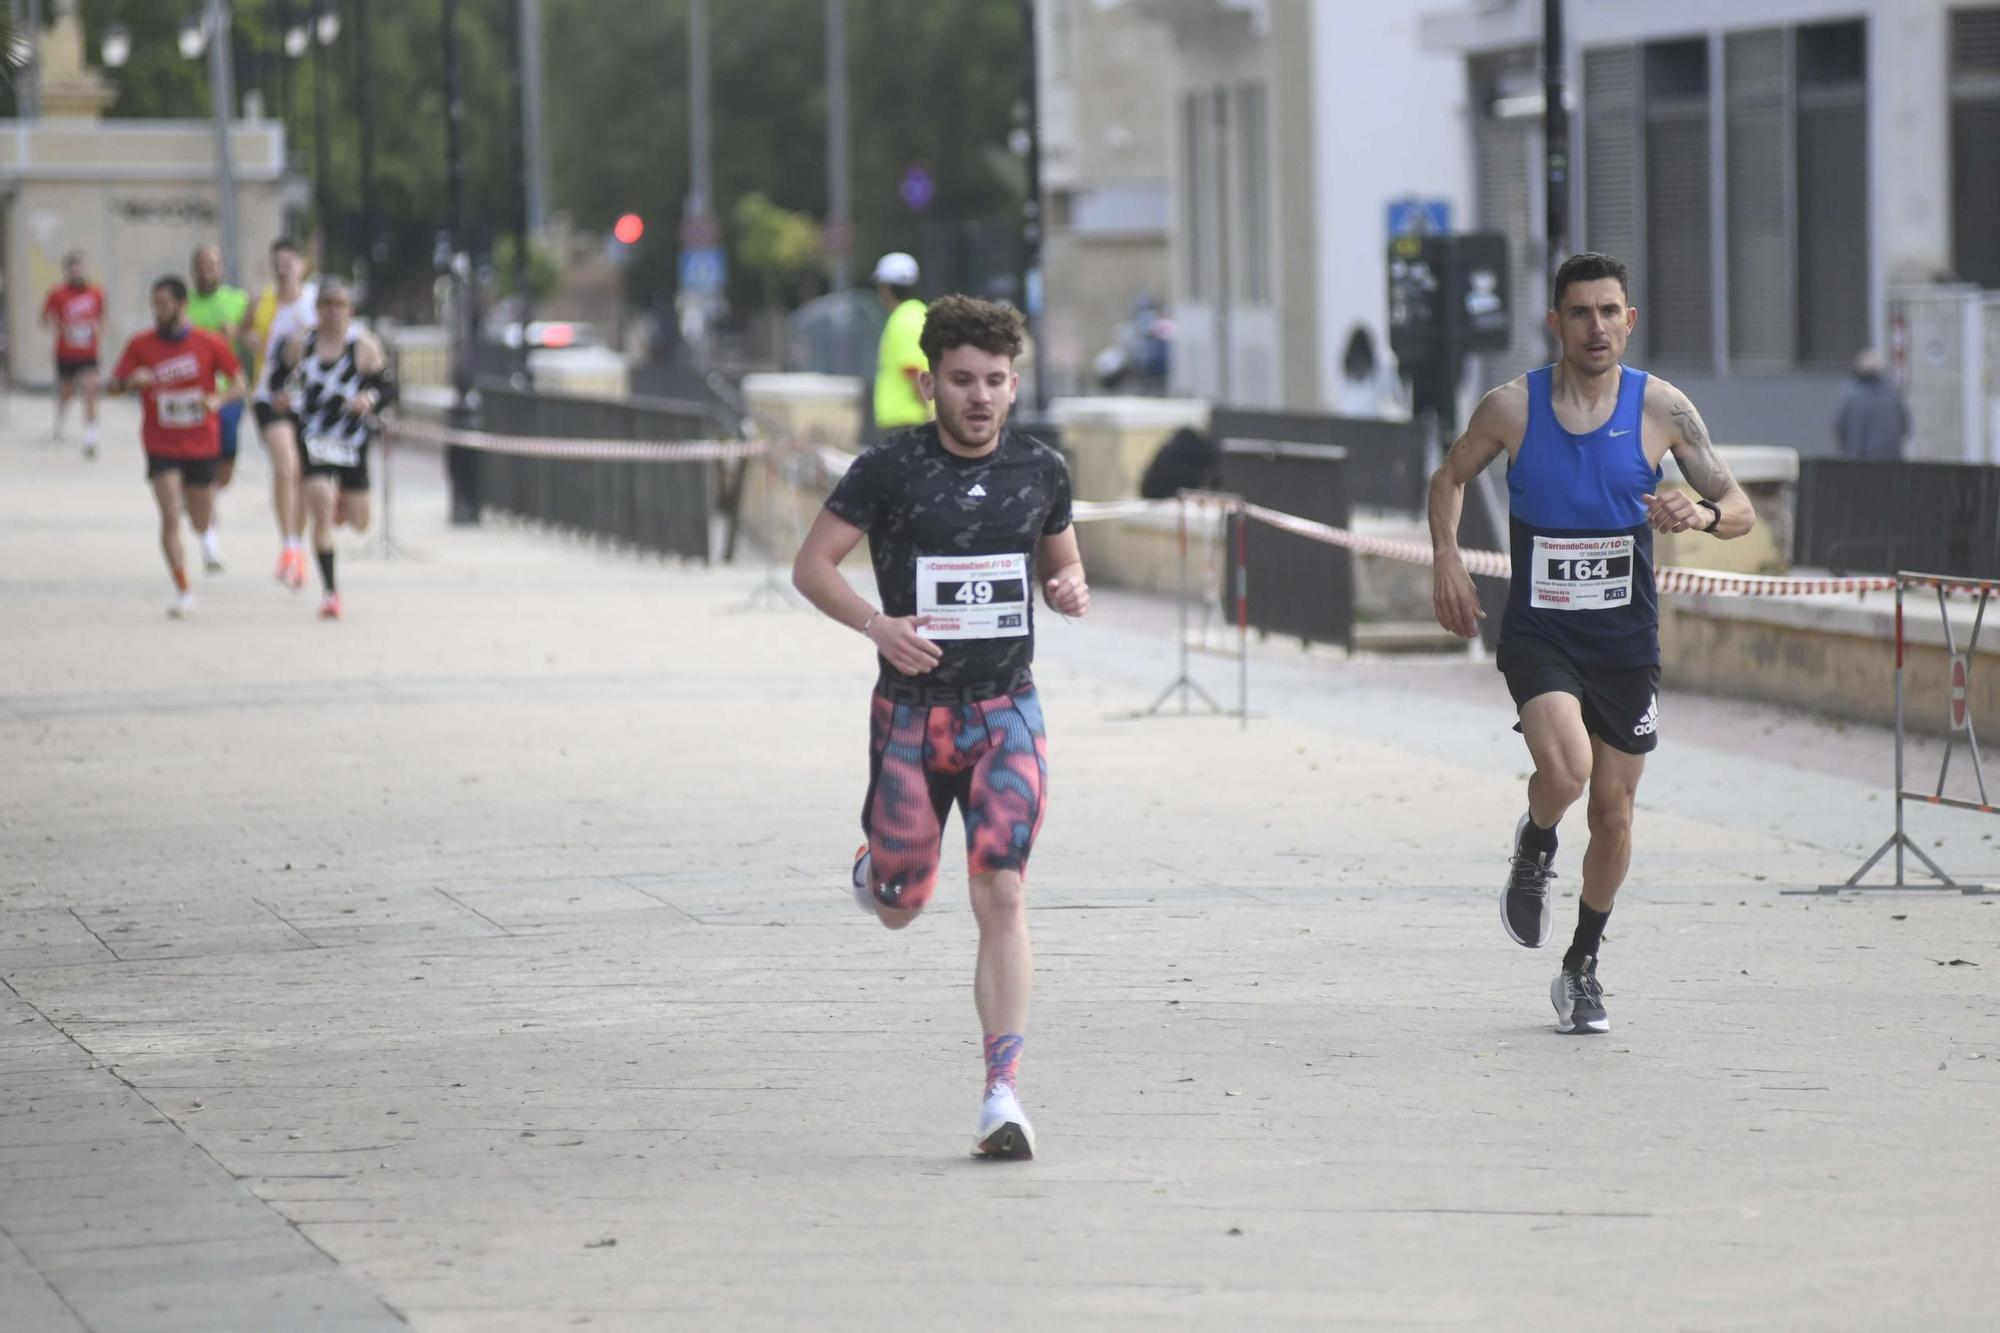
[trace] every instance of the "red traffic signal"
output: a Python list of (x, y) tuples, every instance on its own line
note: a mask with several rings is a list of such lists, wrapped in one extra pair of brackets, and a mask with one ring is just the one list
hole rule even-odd
[(626, 213), (618, 218), (614, 224), (613, 235), (620, 242), (627, 245), (635, 244), (643, 235), (645, 227), (642, 217), (635, 213)]

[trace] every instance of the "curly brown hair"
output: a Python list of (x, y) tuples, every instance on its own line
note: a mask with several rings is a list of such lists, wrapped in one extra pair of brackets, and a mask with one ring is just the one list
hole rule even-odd
[(1013, 358), (1021, 354), (1025, 333), (1022, 315), (1011, 306), (961, 295), (948, 295), (931, 302), (928, 307), (919, 345), (930, 367), (935, 370), (946, 351), (963, 346), (971, 346), (983, 351)]

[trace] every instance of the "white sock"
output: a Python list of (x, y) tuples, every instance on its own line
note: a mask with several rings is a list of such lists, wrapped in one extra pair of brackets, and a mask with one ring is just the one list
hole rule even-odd
[(84, 426), (82, 438), (83, 443), (87, 445), (94, 445), (98, 443), (98, 429), (95, 423), (88, 423)]
[(211, 556), (219, 555), (219, 526), (213, 523), (210, 527), (201, 533), (201, 542), (205, 553)]

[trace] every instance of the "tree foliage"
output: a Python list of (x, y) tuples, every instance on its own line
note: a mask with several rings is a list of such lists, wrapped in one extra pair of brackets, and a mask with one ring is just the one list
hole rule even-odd
[[(1018, 161), (1006, 152), (1022, 88), (1025, 55), (1018, 0), (847, 0), (853, 272), (860, 274), (885, 249), (919, 250), (922, 220), (897, 198), (906, 169), (922, 162), (936, 182), (935, 219), (975, 219), (1016, 214), (1022, 193)], [(233, 0), (238, 91), (260, 90), (267, 115), (284, 118), (294, 168), (309, 178), (315, 165), (316, 66), (328, 84), (326, 241), (332, 267), (350, 269), (362, 248), (360, 23), (365, 11), (370, 33), (379, 212), (388, 245), (381, 278), (419, 290), (430, 280), (433, 239), (446, 220), (441, 0), (330, 0), (342, 19), (338, 41), (319, 56), (290, 61), (282, 52), (283, 23), (308, 19), (313, 0)], [(688, 0), (543, 0), (545, 152), (550, 165), (549, 206), (585, 230), (607, 230), (619, 213), (639, 212), (649, 225), (625, 275), (632, 295), (643, 303), (670, 291), (689, 179)], [(823, 221), (828, 203), (824, 0), (709, 0), (715, 217), (733, 219), (739, 199), (759, 193), (777, 208)], [(487, 254), (514, 217), (509, 0), (459, 0), (468, 231), (476, 253)], [(121, 92), (111, 116), (196, 119), (209, 116), (207, 64), (180, 56), (176, 34), (197, 0), (82, 0), (87, 42), (94, 61), (106, 26), (123, 23), (131, 34), (131, 58), (110, 76)], [(763, 281), (745, 255), (735, 253), (736, 296), (756, 300)]]

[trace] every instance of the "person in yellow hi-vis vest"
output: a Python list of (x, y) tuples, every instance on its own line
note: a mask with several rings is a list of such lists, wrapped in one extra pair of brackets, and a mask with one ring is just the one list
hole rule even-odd
[(917, 261), (908, 253), (892, 252), (882, 256), (871, 275), (881, 300), (890, 313), (880, 338), (873, 401), (874, 422), (881, 435), (931, 421), (932, 407), (919, 388), (919, 378), (930, 369), (919, 344), (928, 307), (913, 294), (920, 277)]

